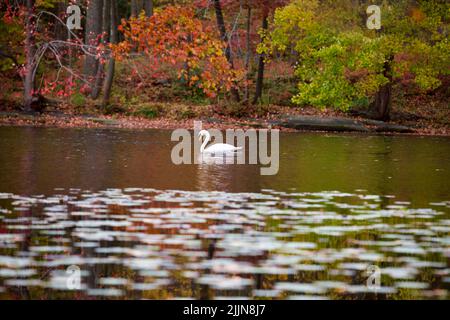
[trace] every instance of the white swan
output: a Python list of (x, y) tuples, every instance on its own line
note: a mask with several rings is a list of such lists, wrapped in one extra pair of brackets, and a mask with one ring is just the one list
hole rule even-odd
[(235, 152), (242, 149), (242, 147), (237, 147), (233, 146), (233, 145), (220, 143), (212, 145), (207, 148), (206, 147), (210, 140), (211, 139), (210, 134), (207, 130), (201, 130), (198, 135), (198, 136), (201, 142), (204, 136), (206, 138), (205, 139), (202, 144), (200, 149), (200, 153), (216, 153), (214, 154), (223, 153)]

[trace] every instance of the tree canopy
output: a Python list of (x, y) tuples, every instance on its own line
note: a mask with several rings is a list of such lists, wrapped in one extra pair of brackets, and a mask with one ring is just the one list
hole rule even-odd
[[(128, 96), (137, 96), (142, 99), (165, 89), (160, 84), (173, 86), (172, 92), (181, 92), (181, 96), (216, 104), (221, 99), (241, 105), (240, 109), (271, 103), (334, 109), (345, 112), (354, 109), (369, 109), (375, 118), (388, 120), (393, 89), (421, 96), (442, 87), (449, 75), (450, 46), (448, 41), (450, 5), (446, 0), (386, 0), (377, 2), (370, 0), (279, 0), (275, 1), (221, 0), (182, 0), (172, 1), (132, 0), (85, 0), (75, 1), (49, 0), (15, 0), (0, 3), (0, 71), (13, 74), (23, 79), (25, 109), (29, 109), (31, 101), (38, 95), (48, 95), (81, 102), (96, 101), (103, 91), (103, 105), (126, 101)], [(71, 3), (81, 7), (82, 30), (67, 30), (65, 23), (68, 16), (66, 9)], [(366, 25), (371, 13), (366, 10), (372, 5), (378, 5), (381, 15), (381, 30), (371, 30)], [(147, 93), (140, 95), (138, 90), (142, 89)]]
[(435, 89), (441, 85), (440, 77), (449, 74), (450, 45), (448, 39), (449, 4), (445, 1), (384, 1), (381, 6), (382, 18), (382, 28), (379, 32), (367, 29), (364, 23), (366, 3), (355, 8), (355, 2), (340, 2), (309, 0), (295, 0), (288, 5), (277, 10), (266, 41), (259, 49), (272, 54), (294, 54), (296, 58), (295, 73), (298, 78), (298, 92), (291, 100), (298, 105), (309, 104), (322, 108), (329, 107), (346, 110), (356, 106), (368, 106), (382, 86), (396, 82), (413, 85), (420, 90), (426, 91)]

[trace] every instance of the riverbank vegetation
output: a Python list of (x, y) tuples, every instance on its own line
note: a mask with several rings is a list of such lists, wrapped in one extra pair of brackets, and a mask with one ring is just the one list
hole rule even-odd
[[(404, 124), (426, 133), (449, 133), (450, 109), (448, 105), (450, 44), (448, 40), (449, 4), (444, 0), (365, 1), (297, 0), (179, 0), (175, 1), (153, 0), (113, 1), (7, 0), (0, 3), (0, 107), (3, 112), (23, 111), (44, 113), (55, 112), (76, 115), (87, 114), (120, 118), (179, 120), (198, 118), (226, 118), (230, 121), (241, 118), (278, 118), (289, 114), (298, 115), (361, 117)], [(369, 30), (367, 26), (367, 7), (372, 4), (380, 5), (381, 30)], [(66, 9), (73, 4), (81, 8), (80, 29), (68, 30), (66, 23), (77, 12)]]

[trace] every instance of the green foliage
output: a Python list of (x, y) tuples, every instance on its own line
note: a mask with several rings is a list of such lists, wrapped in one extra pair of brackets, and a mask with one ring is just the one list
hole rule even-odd
[(54, 8), (56, 3), (60, 1), (58, 0), (36, 0), (35, 4), (37, 8), (49, 9)]
[(77, 107), (81, 107), (85, 105), (86, 103), (86, 99), (84, 95), (80, 93), (76, 93), (72, 95), (70, 99), (71, 104)]
[(180, 119), (180, 120), (193, 118), (197, 115), (196, 114), (192, 108), (193, 107), (187, 106), (183, 106), (177, 113), (177, 117), (176, 118)]
[(133, 115), (146, 118), (151, 119), (158, 117), (159, 113), (159, 109), (158, 106), (152, 105), (144, 105), (140, 107), (135, 111), (134, 110)]
[(382, 74), (384, 59), (383, 54), (375, 48), (380, 45), (378, 39), (374, 40), (365, 37), (358, 33), (342, 33), (334, 38), (333, 44), (307, 53), (296, 68), (296, 74), (300, 80), (298, 85), (299, 93), (293, 98), (293, 102), (299, 104), (309, 104), (320, 107), (334, 106), (342, 110), (347, 110), (365, 97), (372, 95), (376, 92), (379, 86), (388, 81)]
[(361, 6), (360, 11), (348, 6), (349, 1), (334, 3), (327, 1), (320, 2), (316, 0), (295, 0), (287, 6), (276, 11), (270, 33), (265, 44), (261, 45), (258, 51), (270, 54), (296, 52), (298, 59), (295, 69), (295, 73), (299, 80), (297, 93), (291, 100), (298, 105), (312, 105), (320, 108), (331, 107), (345, 111), (355, 106), (368, 105), (371, 99), (380, 87), (392, 81), (402, 81), (406, 79), (423, 91), (437, 89), (441, 84), (440, 76), (448, 74), (450, 51), (448, 40), (448, 18), (450, 6), (444, 2), (436, 1), (431, 5), (426, 1), (415, 2), (404, 0), (389, 3), (385, 1), (382, 6), (384, 32), (379, 34), (367, 29), (363, 23), (360, 14), (365, 12), (365, 7)]
[[(21, 42), (23, 39), (23, 28), (18, 18), (13, 18), (7, 19), (3, 17), (0, 11), (0, 49), (5, 50), (10, 54), (14, 56), (18, 61), (18, 63), (23, 63), (24, 59), (23, 54), (19, 54), (20, 52), (18, 48), (20, 48)], [(11, 70), (14, 68), (13, 62), (11, 59), (2, 57), (0, 55), (0, 72)]]

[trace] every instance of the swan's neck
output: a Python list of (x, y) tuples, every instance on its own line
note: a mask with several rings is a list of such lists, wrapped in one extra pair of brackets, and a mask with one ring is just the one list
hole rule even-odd
[(205, 134), (205, 138), (201, 146), (200, 151), (202, 153), (203, 153), (205, 149), (207, 144), (208, 144), (210, 140), (210, 136), (209, 132), (206, 132)]

